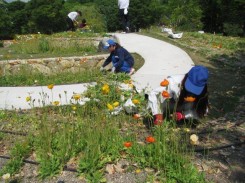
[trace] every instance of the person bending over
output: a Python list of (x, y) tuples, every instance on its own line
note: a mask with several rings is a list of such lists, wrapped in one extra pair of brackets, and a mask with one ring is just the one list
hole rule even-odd
[(170, 76), (165, 79), (161, 82), (159, 87), (150, 92), (148, 96), (148, 107), (151, 111), (154, 116), (154, 125), (161, 125), (165, 118), (174, 117), (176, 121), (191, 120), (198, 120), (202, 118), (207, 114), (208, 110), (208, 91), (207, 87), (208, 75), (208, 69), (203, 66), (193, 66), (187, 74), (183, 75), (178, 75)]
[(117, 42), (111, 39), (110, 39), (108, 40), (107, 40), (105, 45), (104, 48), (105, 49), (109, 50), (110, 54), (108, 58), (105, 61), (100, 69), (101, 71), (104, 70), (105, 70), (105, 66), (106, 66), (111, 63), (112, 63), (113, 66), (111, 70), (114, 73), (121, 72), (126, 73), (130, 75), (134, 73), (135, 69), (133, 68), (134, 64), (134, 59), (130, 53), (124, 48), (120, 46)]
[(67, 30), (68, 31), (75, 31), (75, 22), (77, 25), (77, 20), (78, 16), (82, 16), (82, 15), (81, 11), (73, 11), (75, 12), (71, 12), (67, 15), (67, 19), (66, 20), (68, 25)]

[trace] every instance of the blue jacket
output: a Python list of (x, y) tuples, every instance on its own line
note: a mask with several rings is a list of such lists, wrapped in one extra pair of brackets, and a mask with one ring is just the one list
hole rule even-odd
[(118, 72), (123, 65), (124, 62), (127, 62), (131, 68), (132, 67), (134, 66), (134, 59), (130, 53), (125, 49), (122, 47), (118, 47), (120, 48), (116, 48), (115, 51), (111, 52), (110, 56), (107, 58), (102, 66), (103, 67), (107, 66), (109, 63), (113, 61), (113, 65), (115, 66), (115, 70)]

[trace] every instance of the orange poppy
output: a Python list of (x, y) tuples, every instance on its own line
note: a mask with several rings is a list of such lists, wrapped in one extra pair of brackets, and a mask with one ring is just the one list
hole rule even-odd
[(187, 102), (193, 102), (197, 99), (193, 97), (187, 97), (183, 99)]
[(163, 91), (162, 94), (163, 97), (165, 98), (169, 98), (170, 96), (170, 95), (167, 91)]
[(151, 136), (147, 136), (149, 137), (146, 137), (146, 142), (150, 143), (154, 143), (155, 142), (155, 138)]
[(138, 120), (140, 118), (140, 114), (134, 114), (133, 117), (134, 119)]
[(169, 85), (169, 81), (165, 79), (159, 84), (164, 87)]
[(128, 148), (132, 146), (132, 143), (130, 142), (125, 142), (124, 145), (127, 149)]

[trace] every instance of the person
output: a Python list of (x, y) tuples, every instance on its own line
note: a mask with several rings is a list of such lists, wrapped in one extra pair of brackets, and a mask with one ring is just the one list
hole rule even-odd
[(161, 82), (160, 86), (149, 93), (148, 97), (148, 102), (147, 106), (151, 111), (154, 117), (153, 121), (155, 125), (161, 125), (165, 118), (175, 117), (174, 118), (177, 122), (181, 121), (190, 120), (199, 120), (207, 114), (208, 110), (208, 92), (207, 87), (208, 73), (208, 69), (203, 66), (193, 66), (187, 74), (183, 75), (178, 75), (170, 76), (166, 79)]
[(134, 64), (134, 59), (130, 53), (124, 48), (121, 46), (115, 41), (111, 39), (108, 39), (105, 44), (104, 49), (109, 50), (110, 54), (108, 58), (105, 61), (100, 69), (101, 71), (105, 70), (105, 66), (112, 62), (113, 68), (112, 66), (111, 72), (115, 73), (120, 72), (126, 73), (130, 75), (131, 75), (134, 73), (135, 69), (133, 68)]
[(82, 19), (82, 22), (79, 26), (79, 28), (83, 28), (87, 26), (86, 19)]
[(77, 19), (79, 16), (83, 16), (82, 15), (81, 11), (73, 11), (75, 12), (70, 12), (67, 17), (66, 20), (68, 25), (67, 30), (68, 31), (75, 31), (75, 22), (77, 25)]
[(118, 0), (119, 14), (119, 16), (121, 20), (123, 31), (123, 32), (127, 32), (128, 33), (130, 31), (129, 26), (128, 7), (129, 9), (129, 0)]

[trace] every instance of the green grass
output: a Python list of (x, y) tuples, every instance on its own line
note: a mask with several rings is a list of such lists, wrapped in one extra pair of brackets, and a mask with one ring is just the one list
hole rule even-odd
[[(13, 175), (20, 170), (24, 159), (32, 152), (36, 154), (36, 159), (39, 163), (39, 176), (43, 178), (53, 176), (59, 173), (63, 166), (72, 160), (76, 166), (80, 176), (85, 178), (89, 182), (105, 182), (105, 169), (108, 164), (115, 164), (121, 159), (126, 159), (129, 164), (126, 170), (128, 172), (143, 171), (147, 168), (153, 170), (147, 174), (147, 180), (151, 182), (157, 181), (162, 182), (205, 182), (204, 175), (198, 172), (192, 163), (193, 147), (189, 143), (190, 134), (183, 129), (177, 130), (174, 121), (166, 121), (163, 126), (155, 127), (146, 132), (142, 119), (134, 119), (131, 114), (121, 112), (117, 115), (113, 115), (114, 105), (117, 101), (121, 107), (129, 97), (139, 100), (135, 110), (142, 115), (149, 116), (148, 112), (145, 108), (146, 104), (144, 96), (133, 90), (127, 91), (119, 89), (120, 82), (130, 83), (128, 74), (103, 74), (96, 69), (77, 74), (62, 73), (52, 76), (46, 76), (35, 73), (29, 73), (24, 70), (17, 76), (9, 76), (1, 78), (1, 85), (16, 86), (32, 85), (36, 79), (40, 85), (56, 84), (73, 83), (96, 81), (97, 85), (88, 89), (86, 93), (74, 100), (73, 105), (63, 106), (55, 105), (42, 108), (35, 108), (25, 111), (0, 111), (0, 122), (2, 130), (10, 130), (29, 133), (29, 135), (10, 148), (11, 160), (1, 171), (1, 175), (7, 173)], [(204, 64), (209, 67), (211, 73), (210, 78), (210, 100), (216, 108), (221, 107), (229, 102), (229, 107), (237, 100), (239, 91), (244, 91), (241, 81), (243, 70), (231, 67), (226, 64), (217, 67), (215, 59), (224, 54), (228, 55), (228, 62), (234, 64), (241, 60), (233, 60), (231, 56), (242, 51), (243, 40), (235, 39), (235, 44), (233, 38), (228, 39), (211, 35), (200, 35), (196, 33), (184, 33), (184, 38), (179, 40), (170, 39), (164, 34), (154, 29), (143, 33), (172, 43), (186, 50), (197, 64)], [(39, 48), (34, 48), (42, 51), (44, 56), (53, 50), (48, 37), (39, 42)], [(144, 61), (139, 55), (133, 54), (136, 61), (136, 69), (140, 68)], [(149, 133), (155, 139), (155, 143), (149, 143), (145, 140)], [(79, 105), (82, 96), (91, 99), (84, 105)], [(218, 44), (222, 41), (222, 49), (213, 48), (213, 43)], [(6, 135), (0, 135), (3, 143), (9, 143)], [(129, 142), (133, 145), (128, 148), (124, 146), (124, 142)], [(76, 34), (72, 34), (70, 38), (76, 38)], [(57, 36), (59, 39), (60, 35), (52, 35), (52, 39)], [(101, 89), (107, 84), (107, 90)], [(109, 109), (108, 104), (112, 105), (113, 109)], [(237, 72), (235, 77), (230, 74)], [(220, 82), (224, 77), (226, 82)], [(74, 52), (78, 51), (73, 46)], [(231, 88), (232, 92), (227, 93)], [(232, 88), (233, 84), (237, 87)]]

